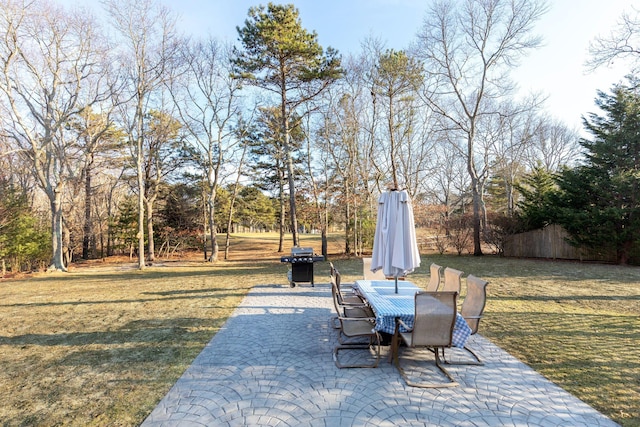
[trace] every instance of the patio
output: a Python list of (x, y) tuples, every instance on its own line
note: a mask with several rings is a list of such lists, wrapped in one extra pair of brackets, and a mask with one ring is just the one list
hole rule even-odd
[(315, 287), (290, 287), (286, 285), (267, 285), (255, 287), (221, 329), (145, 421), (142, 426), (397, 426), (617, 426), (614, 422), (544, 378), (479, 335), (471, 336), (469, 343), (485, 362), (485, 366), (449, 366), (448, 370), (460, 384), (459, 388), (421, 389), (406, 386), (396, 368), (384, 359), (376, 369), (338, 369), (332, 361), (332, 350), (337, 341), (337, 332), (327, 324), (333, 313), (330, 285), (316, 283)]

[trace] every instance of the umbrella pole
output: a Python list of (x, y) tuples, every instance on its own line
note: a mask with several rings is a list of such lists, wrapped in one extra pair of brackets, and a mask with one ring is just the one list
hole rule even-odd
[(398, 275), (394, 276), (395, 284), (395, 292), (397, 295), (398, 291), (398, 276), (396, 276)]

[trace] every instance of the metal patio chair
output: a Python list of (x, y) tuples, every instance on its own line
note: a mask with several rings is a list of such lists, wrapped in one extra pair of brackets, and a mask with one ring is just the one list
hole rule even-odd
[(366, 280), (386, 280), (386, 278), (382, 270), (382, 269), (376, 271), (375, 273), (371, 271), (371, 266), (372, 258), (368, 257), (369, 258), (363, 258), (363, 278)]
[(461, 279), (463, 272), (459, 270), (448, 267), (444, 268), (444, 282), (441, 291), (456, 292), (459, 294), (461, 293)]
[[(338, 317), (340, 324), (340, 344), (334, 347), (333, 354), (334, 362), (338, 368), (376, 368), (380, 359), (380, 349), (381, 341), (380, 336), (375, 329), (375, 317), (352, 317), (351, 311), (358, 310), (358, 308), (350, 307), (346, 307), (345, 310), (347, 317)], [(375, 360), (371, 363), (342, 363), (340, 357), (340, 351), (347, 350), (369, 350), (373, 348), (375, 352)], [(360, 338), (366, 338), (366, 342), (361, 342)]]
[(442, 267), (434, 263), (430, 264), (430, 276), (429, 281), (426, 288), (426, 291), (431, 292), (436, 292), (440, 286), (441, 280), (441, 275)]
[[(485, 280), (476, 277), (470, 274), (466, 279), (467, 285), (467, 293), (462, 303), (460, 312), (463, 317), (471, 329), (471, 335), (476, 334), (478, 330), (480, 321), (483, 316), (484, 309), (486, 304), (486, 288), (489, 282)], [(451, 364), (476, 365), (485, 365), (476, 353), (466, 345), (463, 349), (473, 357), (473, 361), (448, 361), (445, 359), (446, 363)]]
[(336, 315), (330, 318), (330, 325), (335, 329), (340, 329), (341, 327), (338, 321), (340, 317), (356, 317), (363, 318), (374, 317), (374, 314), (372, 310), (368, 305), (358, 298), (359, 303), (351, 303), (345, 302), (341, 295), (342, 294), (339, 288), (334, 276), (331, 276), (331, 283), (332, 297), (336, 314)]
[(354, 293), (353, 292), (344, 292), (342, 289), (348, 287), (350, 291), (354, 290), (353, 289), (353, 284), (344, 285), (342, 282), (342, 277), (340, 273), (336, 268), (332, 266), (332, 285), (334, 281), (338, 291), (338, 296), (340, 304), (345, 305), (357, 305), (355, 306), (365, 305), (364, 300)]
[[(394, 362), (408, 386), (431, 388), (457, 386), (458, 384), (442, 365), (439, 354), (441, 349), (451, 347), (453, 332), (456, 316), (457, 292), (439, 291), (441, 292), (418, 292), (415, 296), (415, 315), (413, 327), (409, 328), (402, 320), (398, 319), (392, 343), (392, 351)], [(446, 376), (447, 382), (418, 382), (410, 380), (401, 364), (400, 349), (400, 339), (404, 342), (408, 348), (427, 348), (435, 355), (435, 366)], [(401, 333), (401, 327), (408, 331)]]

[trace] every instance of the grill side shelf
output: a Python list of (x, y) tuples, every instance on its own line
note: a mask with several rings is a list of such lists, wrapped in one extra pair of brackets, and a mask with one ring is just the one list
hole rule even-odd
[(291, 263), (291, 269), (289, 272), (289, 282), (291, 287), (295, 287), (296, 283), (300, 283), (304, 282), (309, 283), (314, 287), (314, 280), (313, 263), (324, 261), (324, 256), (320, 255), (314, 255), (312, 254), (308, 255), (297, 255), (283, 256), (280, 258), (280, 262), (285, 263)]

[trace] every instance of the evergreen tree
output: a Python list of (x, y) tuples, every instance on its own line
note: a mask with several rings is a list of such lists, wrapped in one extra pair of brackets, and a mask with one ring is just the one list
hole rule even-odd
[(610, 95), (599, 91), (596, 103), (604, 115), (591, 114), (583, 120), (585, 128), (591, 133), (593, 139), (583, 139), (580, 144), (586, 149), (586, 161), (576, 168), (563, 171), (558, 178), (559, 191), (554, 204), (558, 207), (556, 219), (570, 234), (572, 243), (605, 253), (615, 253), (618, 263), (626, 264), (638, 246), (638, 238), (640, 234), (640, 86), (632, 78), (629, 85), (615, 85)]
[(23, 266), (27, 266), (29, 270), (48, 259), (51, 251), (51, 244), (49, 240), (49, 230), (41, 225), (37, 218), (31, 214), (31, 209), (27, 202), (27, 197), (19, 192), (5, 180), (0, 180), (0, 259), (9, 261), (9, 266), (12, 271), (21, 271)]
[[(274, 107), (266, 107), (260, 109), (256, 127), (256, 134), (250, 139), (250, 162), (254, 177), (254, 185), (261, 190), (277, 194), (279, 202), (279, 232), (280, 236), (279, 247), (279, 252), (283, 251), (285, 228), (286, 230), (286, 207), (287, 195), (285, 191), (287, 184), (287, 167), (284, 158), (284, 148), (282, 142), (280, 111)], [(300, 166), (302, 160), (299, 149), (305, 137), (303, 130), (299, 125), (300, 117), (294, 114), (290, 120), (289, 145), (297, 151), (298, 155), (292, 155), (293, 166), (295, 175), (303, 173)]]
[(237, 212), (236, 216), (239, 222), (255, 231), (256, 230), (262, 231), (271, 230), (276, 222), (276, 210), (274, 205), (274, 201), (265, 195), (255, 186), (249, 186), (242, 189), (239, 194), (239, 198), (237, 206)]
[(265, 89), (273, 93), (279, 98), (281, 126), (282, 144), (290, 197), (290, 214), (294, 245), (298, 245), (297, 222), (295, 200), (293, 146), (290, 141), (290, 121), (297, 108), (320, 94), (327, 86), (341, 75), (339, 55), (333, 48), (327, 48), (326, 55), (318, 42), (316, 33), (306, 31), (302, 26), (298, 10), (292, 5), (280, 5), (269, 3), (267, 7), (263, 6), (251, 7), (244, 27), (237, 29), (244, 50), (236, 50), (233, 62), (238, 76), (246, 83)]
[(533, 171), (523, 178), (522, 182), (517, 184), (516, 187), (523, 199), (518, 203), (518, 217), (522, 227), (526, 230), (532, 230), (542, 228), (551, 223), (555, 210), (551, 203), (552, 198), (557, 189), (554, 179), (554, 175), (549, 172), (545, 167), (539, 165), (534, 167)]

